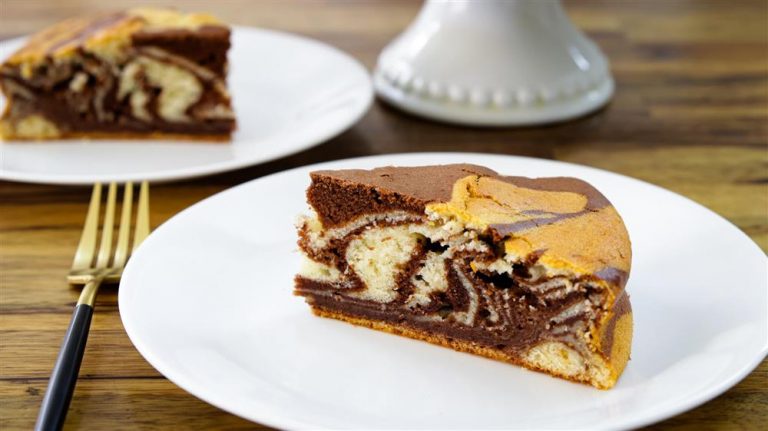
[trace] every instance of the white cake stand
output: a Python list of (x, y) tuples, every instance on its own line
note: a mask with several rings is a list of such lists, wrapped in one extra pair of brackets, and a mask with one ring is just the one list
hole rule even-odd
[(558, 0), (427, 0), (414, 22), (381, 52), (374, 75), (374, 85), (379, 96), (393, 105), (411, 113), (443, 121), (471, 125), (492, 126), (530, 125), (568, 120), (593, 111), (605, 104), (613, 94), (614, 86), (607, 60), (598, 47), (572, 25)]

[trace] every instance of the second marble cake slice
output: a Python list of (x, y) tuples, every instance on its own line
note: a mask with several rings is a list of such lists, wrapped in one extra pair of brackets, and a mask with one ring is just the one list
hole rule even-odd
[(571, 178), (531, 178), (503, 176), (474, 164), (312, 172), (307, 198), (315, 213), (302, 219), (299, 225), (299, 245), (306, 259), (296, 279), (295, 293), (304, 297), (316, 314), (432, 342), (459, 350), (498, 359), (601, 388), (613, 387), (629, 359), (633, 319), (625, 286), (630, 269), (631, 255), (629, 237), (619, 214), (602, 194), (582, 180)]
[(5, 139), (44, 139), (82, 137), (167, 137), (228, 139), (236, 124), (226, 83), (230, 30), (213, 16), (202, 14), (187, 14), (165, 9), (139, 8), (117, 13), (69, 19), (33, 35), (27, 43), (0, 66), (0, 86), (8, 101), (0, 122), (0, 135)]

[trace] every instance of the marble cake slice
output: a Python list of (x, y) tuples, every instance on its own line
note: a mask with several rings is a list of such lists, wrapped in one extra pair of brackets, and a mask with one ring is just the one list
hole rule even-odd
[(629, 359), (633, 323), (629, 299), (624, 289), (630, 269), (631, 253), (629, 237), (620, 216), (607, 199), (589, 184), (574, 178), (532, 178), (502, 176), (489, 169), (471, 164), (415, 167), (385, 167), (372, 170), (313, 171), (307, 196), (314, 213), (300, 218), (298, 243), (305, 261), (295, 280), (295, 294), (303, 296), (316, 314), (406, 336), (519, 365), (603, 389), (613, 387)]
[(7, 140), (30, 140), (82, 137), (120, 137), (141, 138), (162, 137), (228, 139), (235, 127), (235, 119), (226, 82), (230, 29), (208, 14), (186, 14), (167, 9), (137, 8), (117, 13), (69, 19), (33, 35), (26, 44), (0, 65), (0, 87), (8, 102), (0, 120), (0, 136)]

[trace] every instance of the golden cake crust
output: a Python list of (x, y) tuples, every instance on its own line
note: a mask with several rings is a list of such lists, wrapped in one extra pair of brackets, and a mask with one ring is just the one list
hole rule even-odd
[(139, 133), (122, 132), (118, 133), (112, 133), (90, 132), (86, 133), (78, 132), (69, 132), (63, 133), (56, 131), (49, 136), (43, 135), (35, 137), (29, 137), (14, 135), (8, 132), (3, 133), (3, 127), (4, 123), (0, 120), (0, 138), (11, 137), (16, 141), (33, 142), (43, 142), (50, 139), (60, 139), (65, 140), (69, 139), (90, 140), (108, 139), (113, 140), (128, 140), (132, 141), (155, 140), (173, 140), (184, 141), (187, 143), (207, 143), (211, 142), (222, 143), (229, 142), (232, 138), (230, 134), (191, 134), (159, 132)]
[[(27, 43), (4, 62), (9, 65), (33, 65), (47, 58), (65, 58), (72, 55), (80, 49), (107, 57), (119, 56), (121, 50), (128, 44), (132, 35), (139, 32), (169, 29), (187, 29), (192, 30), (208, 25), (223, 26), (222, 22), (211, 15), (203, 13), (182, 13), (174, 10), (157, 8), (136, 8), (121, 12), (71, 18), (53, 25), (31, 36)], [(31, 76), (31, 69), (23, 71), (25, 76)]]
[[(616, 317), (622, 324), (614, 326), (613, 343), (613, 350), (607, 355), (596, 353), (590, 366), (603, 369), (591, 374), (587, 371), (579, 374), (573, 374), (562, 371), (558, 372), (556, 367), (550, 366), (545, 368), (533, 361), (529, 361), (522, 357), (509, 355), (503, 351), (456, 339), (450, 339), (440, 334), (434, 334), (402, 325), (398, 325), (351, 315), (313, 305), (312, 309), (313, 313), (320, 317), (330, 318), (356, 325), (407, 337), (463, 352), (517, 365), (535, 371), (580, 383), (588, 384), (601, 389), (609, 389), (614, 386), (628, 362), (632, 336), (632, 311)], [(553, 355), (561, 361), (566, 354)], [(566, 346), (556, 346), (564, 352), (568, 350)], [(567, 367), (555, 363), (564, 371)], [(594, 378), (597, 373), (601, 378)]]

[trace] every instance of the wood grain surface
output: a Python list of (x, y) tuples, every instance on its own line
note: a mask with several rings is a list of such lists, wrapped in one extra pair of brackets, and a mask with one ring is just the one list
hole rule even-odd
[[(586, 118), (554, 126), (514, 129), (481, 129), (450, 126), (411, 117), (377, 102), (362, 120), (345, 133), (308, 151), (267, 164), (200, 179), (152, 187), (152, 221), (155, 226), (195, 202), (231, 186), (283, 169), (320, 161), (373, 154), (420, 151), (468, 151), (524, 155), (585, 164), (632, 176), (678, 192), (725, 216), (766, 250), (768, 245), (768, 4), (765, 0), (743, 1), (655, 0), (591, 1), (566, 1), (567, 13), (607, 52), (617, 83), (617, 94), (608, 107)], [(0, 430), (31, 429), (60, 343), (79, 291), (68, 287), (64, 280), (78, 239), (90, 192), (89, 188), (0, 183)], [(66, 429), (254, 429), (258, 426), (214, 408), (179, 389), (156, 372), (133, 348), (121, 325), (114, 290), (105, 292), (99, 297), (90, 338)], [(290, 31), (314, 37), (345, 50), (371, 69), (380, 50), (413, 18), (421, 3), (413, 1), (256, 1), (204, 1), (164, 2), (186, 9), (208, 10), (233, 23)], [(751, 375), (723, 395), (695, 409), (656, 425), (660, 429), (755, 429), (768, 423), (768, 364), (764, 361)], [(98, 10), (119, 8), (135, 4), (121, 0), (102, 2), (84, 0), (0, 0), (0, 39), (30, 33), (65, 17)]]

